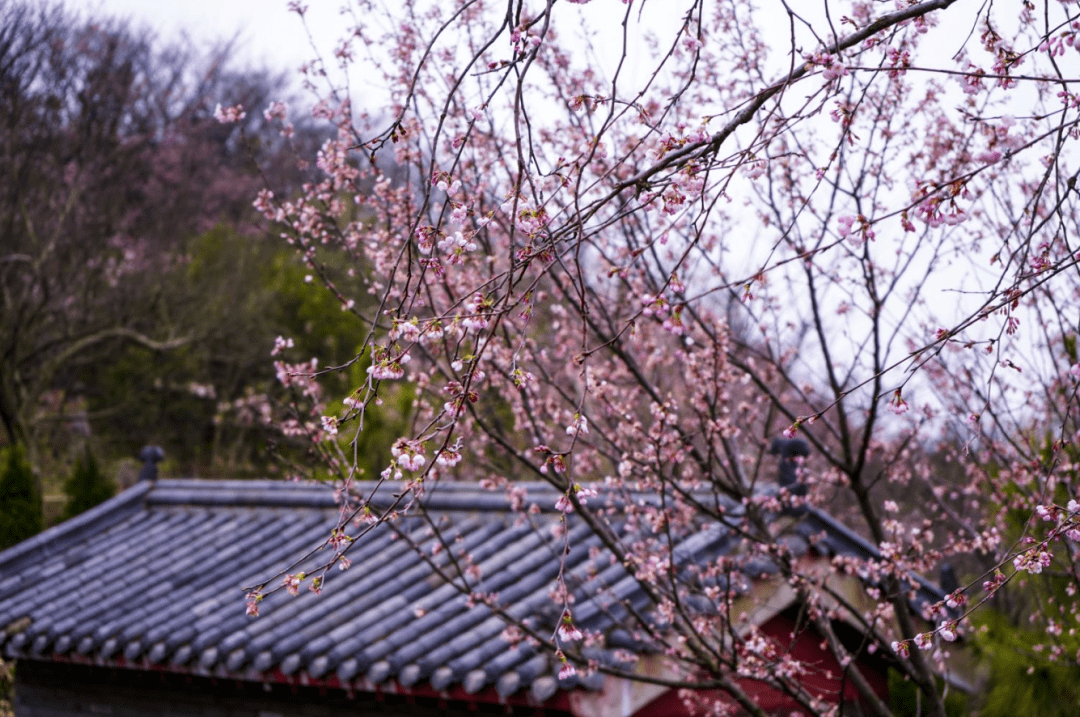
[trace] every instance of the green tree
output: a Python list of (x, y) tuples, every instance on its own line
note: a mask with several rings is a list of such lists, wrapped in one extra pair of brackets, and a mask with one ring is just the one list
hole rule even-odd
[(0, 549), (5, 549), (41, 531), (43, 526), (42, 515), (42, 500), (36, 484), (32, 469), (21, 447), (14, 446), (0, 451), (0, 534)]
[[(312, 269), (290, 252), (280, 252), (268, 266), (264, 283), (273, 299), (263, 305), (262, 314), (285, 336), (296, 344), (281, 357), (290, 361), (319, 355), (324, 365), (348, 366), (347, 370), (320, 376), (322, 414), (339, 416), (343, 411), (345, 399), (365, 384), (372, 353), (362, 348), (368, 327), (351, 312), (342, 310), (340, 299), (304, 278)], [(374, 478), (390, 463), (392, 444), (406, 433), (413, 414), (417, 392), (412, 386), (387, 386), (380, 394), (381, 401), (366, 411), (363, 430), (358, 433), (346, 428), (333, 440), (322, 443), (322, 447), (332, 458), (330, 464), (341, 465), (346, 456), (359, 455), (359, 476)], [(290, 474), (324, 478), (328, 475), (314, 467), (311, 460), (312, 443), (308, 437), (298, 438), (281, 435), (275, 438), (277, 459), (289, 466)], [(311, 401), (293, 391), (283, 391), (276, 379), (266, 389), (278, 410), (287, 418), (295, 418), (302, 424), (313, 418)], [(350, 269), (350, 259), (346, 253), (328, 253), (319, 268), (334, 279), (334, 283), (343, 290), (363, 297), (363, 284)]]
[[(895, 717), (916, 717), (926, 713), (917, 687), (912, 681), (904, 679), (900, 672), (890, 667), (888, 671), (888, 679), (889, 705)], [(970, 713), (968, 709), (968, 696), (964, 693), (957, 689), (945, 689), (944, 681), (938, 677), (937, 682), (938, 688), (944, 695), (944, 704), (947, 717), (961, 717)]]
[(1068, 657), (1077, 653), (1080, 639), (1067, 628), (1055, 635), (1019, 626), (1012, 620), (998, 612), (987, 612), (974, 638), (975, 649), (990, 669), (989, 690), (985, 695), (980, 713), (983, 717), (1001, 717), (1025, 714), (1053, 717), (1075, 714), (1080, 700), (1080, 667)]
[(87, 449), (81, 458), (77, 461), (73, 473), (64, 484), (64, 490), (68, 497), (68, 501), (63, 516), (65, 520), (73, 517), (103, 502), (113, 496), (117, 490), (115, 482), (103, 475), (91, 451)]

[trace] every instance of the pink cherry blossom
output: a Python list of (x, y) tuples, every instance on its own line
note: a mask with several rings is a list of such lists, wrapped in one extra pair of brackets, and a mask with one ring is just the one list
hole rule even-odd
[(223, 108), (220, 103), (215, 106), (214, 117), (218, 122), (224, 124), (237, 123), (243, 120), (246, 116), (242, 105), (237, 105)]
[(246, 615), (252, 617), (259, 617), (259, 611), (258, 604), (263, 600), (263, 595), (259, 593), (249, 593), (246, 597)]
[(567, 642), (583, 640), (583, 634), (574, 626), (570, 614), (565, 612), (560, 622), (557, 632), (560, 640)]
[(900, 389), (897, 389), (894, 394), (887, 407), (893, 413), (897, 415), (901, 415), (905, 413), (909, 410), (909, 406), (906, 400), (902, 397)]
[(564, 661), (561, 666), (558, 672), (558, 680), (568, 680), (576, 675), (576, 668), (568, 661)]
[(289, 594), (294, 596), (298, 594), (300, 586), (305, 577), (305, 573), (298, 573), (294, 575), (286, 574), (283, 580), (283, 584), (289, 593)]

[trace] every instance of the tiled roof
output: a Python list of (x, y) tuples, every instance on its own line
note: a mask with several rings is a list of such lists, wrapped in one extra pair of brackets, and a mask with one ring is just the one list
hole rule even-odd
[[(297, 598), (280, 591), (265, 597), (258, 618), (247, 617), (241, 586), (266, 580), (327, 537), (340, 512), (328, 487), (265, 481), (160, 480), (143, 482), (96, 508), (0, 554), (0, 645), (8, 657), (80, 661), (251, 679), (300, 679), (370, 690), (389, 680), (406, 688), (459, 689), (469, 694), (494, 690), (501, 700), (527, 690), (531, 702), (543, 702), (561, 689), (598, 689), (601, 675), (558, 680), (555, 659), (524, 641), (512, 648), (501, 636), (506, 624), (498, 615), (439, 578), (410, 544), (433, 545), (429, 524), (417, 516), (400, 517), (394, 531), (380, 525), (350, 549), (351, 569), (329, 571), (322, 596), (303, 591)], [(482, 577), (472, 588), (476, 593), (495, 593), (512, 617), (529, 619), (538, 631), (551, 635), (560, 615), (550, 594), (560, 568), (560, 552), (569, 544), (565, 562), (567, 584), (575, 588), (574, 620), (582, 628), (608, 633), (607, 647), (586, 651), (590, 658), (614, 664), (618, 648), (645, 649), (618, 626), (630, 609), (648, 613), (648, 598), (620, 565), (605, 559), (600, 541), (583, 522), (571, 520), (569, 542), (554, 533), (556, 493), (541, 484), (524, 484), (529, 500), (544, 509), (533, 514), (511, 511), (507, 497), (471, 485), (443, 484), (426, 498), (428, 517), (439, 524), (454, 552), (471, 555)], [(804, 552), (812, 541), (820, 552), (876, 556), (875, 547), (821, 512), (810, 509), (795, 526)], [(676, 549), (676, 561), (690, 563), (728, 551), (729, 533), (721, 524), (706, 525)], [(940, 590), (923, 582), (918, 603), (940, 600)], [(312, 571), (314, 558), (292, 570)], [(446, 565), (445, 551), (428, 558)]]

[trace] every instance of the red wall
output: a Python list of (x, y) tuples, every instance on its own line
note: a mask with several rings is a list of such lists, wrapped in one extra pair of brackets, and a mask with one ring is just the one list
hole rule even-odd
[[(824, 645), (824, 641), (816, 631), (804, 628), (797, 636), (795, 619), (790, 613), (782, 613), (761, 626), (761, 632), (780, 646), (793, 645), (790, 653), (807, 667), (802, 686), (812, 694), (830, 702), (839, 702), (842, 685), (844, 701), (860, 702), (857, 690), (850, 680), (842, 680), (843, 671), (835, 658)], [(784, 693), (756, 680), (742, 679), (738, 684), (767, 712), (786, 716), (793, 712), (803, 711), (800, 705)], [(693, 713), (675, 690), (671, 690), (637, 711), (633, 717), (689, 717)], [(887, 679), (883, 664), (869, 664), (862, 660), (857, 667), (877, 695), (887, 701), (888, 697)], [(736, 705), (731, 698), (718, 691), (709, 691), (706, 696)], [(733, 714), (739, 714), (742, 710), (734, 709)]]

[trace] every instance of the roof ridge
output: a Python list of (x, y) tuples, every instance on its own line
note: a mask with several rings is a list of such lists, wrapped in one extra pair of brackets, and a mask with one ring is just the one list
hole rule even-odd
[[(241, 506), (331, 508), (339, 507), (333, 486), (325, 483), (295, 482), (267, 479), (185, 479), (158, 479), (146, 497), (147, 505)], [(425, 492), (422, 502), (428, 509), (453, 510), (507, 511), (512, 507), (510, 499), (502, 490), (489, 490), (469, 482), (444, 482), (440, 481)], [(353, 481), (359, 495), (367, 496), (377, 489), (375, 504), (389, 504), (405, 487), (406, 483), (385, 481)], [(557, 491), (546, 483), (524, 482), (517, 485), (525, 489), (530, 499), (539, 497), (552, 499), (539, 506), (544, 511), (553, 510)]]

